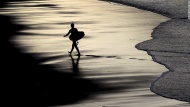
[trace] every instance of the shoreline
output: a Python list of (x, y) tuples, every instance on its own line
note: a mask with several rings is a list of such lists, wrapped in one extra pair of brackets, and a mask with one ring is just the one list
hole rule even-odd
[[(151, 36), (153, 39), (142, 42), (136, 45), (135, 47), (140, 50), (147, 51), (148, 55), (150, 55), (154, 61), (164, 66), (170, 70), (166, 72), (165, 72), (159, 77), (151, 84), (150, 90), (158, 95), (168, 98), (175, 99), (181, 101), (190, 102), (190, 83), (187, 82), (190, 81), (190, 75), (189, 71), (190, 65), (188, 62), (190, 62), (189, 56), (190, 52), (188, 48), (189, 45), (190, 47), (190, 41), (189, 43), (190, 37), (190, 31), (187, 30), (190, 26), (190, 22), (187, 18), (188, 14), (186, 6), (187, 6), (186, 2), (188, 2), (188, 0), (183, 0), (180, 7), (182, 10), (175, 11), (167, 10), (161, 7), (168, 5), (167, 2), (156, 0), (154, 3), (158, 2), (157, 7), (151, 6), (152, 2), (146, 1), (142, 1), (142, 3), (137, 3), (140, 1), (136, 0), (101, 0), (104, 1), (113, 2), (122, 4), (127, 5), (141, 9), (154, 12), (162, 15), (171, 18), (171, 20), (162, 23), (153, 29)], [(176, 0), (171, 3), (175, 5), (174, 6), (173, 8), (171, 4), (169, 8), (176, 10), (178, 8), (174, 9), (176, 4), (178, 0)], [(185, 15), (182, 11), (186, 12)], [(184, 5), (185, 3), (186, 5), (185, 7)]]
[[(189, 69), (190, 65), (188, 62), (190, 61), (190, 49), (189, 51), (188, 47), (190, 44), (189, 39), (190, 41), (190, 36), (189, 34), (188, 27), (190, 27), (190, 21), (186, 19), (173, 19), (166, 22), (161, 23), (160, 25), (155, 28), (152, 34), (153, 39), (145, 41), (136, 45), (136, 48), (142, 50), (147, 51), (150, 56), (152, 56), (153, 60), (158, 63), (165, 66), (165, 67), (169, 69), (169, 71), (165, 72), (152, 83), (150, 88), (152, 92), (165, 97), (175, 99), (182, 101), (190, 102), (190, 85), (188, 82), (190, 79)], [(173, 27), (172, 30), (165, 30), (170, 28)], [(151, 45), (153, 47), (148, 47)], [(179, 28), (184, 28), (182, 29)]]

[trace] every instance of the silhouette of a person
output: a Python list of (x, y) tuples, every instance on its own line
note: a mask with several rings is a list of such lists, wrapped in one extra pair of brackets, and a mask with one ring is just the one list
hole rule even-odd
[(77, 42), (76, 37), (78, 33), (78, 32), (77, 28), (74, 27), (74, 23), (71, 23), (71, 28), (67, 34), (63, 36), (65, 37), (69, 35), (70, 34), (71, 34), (69, 38), (70, 38), (71, 41), (72, 39), (73, 44), (72, 42), (72, 46), (71, 51), (67, 51), (71, 54), (74, 48), (75, 47), (78, 53), (79, 56), (80, 54), (80, 52), (77, 46)]

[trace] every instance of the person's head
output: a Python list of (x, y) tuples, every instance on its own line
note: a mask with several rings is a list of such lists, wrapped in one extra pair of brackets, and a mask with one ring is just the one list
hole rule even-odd
[(71, 23), (71, 27), (74, 28), (74, 23)]

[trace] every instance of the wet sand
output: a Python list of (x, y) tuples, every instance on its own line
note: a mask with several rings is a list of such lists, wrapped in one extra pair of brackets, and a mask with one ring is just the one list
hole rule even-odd
[[(11, 3), (10, 7), (3, 14), (15, 16), (14, 21), (28, 27), (25, 29), (21, 30), (18, 35), (11, 38), (12, 47), (16, 47), (17, 51), (21, 51), (22, 53), (11, 56), (11, 52), (5, 56), (14, 59), (11, 65), (16, 64), (21, 72), (10, 72), (21, 79), (17, 81), (16, 77), (12, 77), (15, 81), (12, 88), (17, 85), (17, 89), (11, 93), (15, 96), (15, 100), (17, 96), (21, 96), (20, 101), (24, 100), (30, 106), (58, 105), (63, 106), (66, 104), (71, 104), (66, 106), (78, 107), (101, 106), (121, 106), (125, 107), (128, 106), (132, 107), (142, 105), (146, 105), (146, 107), (175, 106), (177, 107), (190, 106), (186, 103), (174, 100), (167, 99), (156, 95), (149, 90), (150, 84), (157, 77), (161, 74), (160, 71), (166, 70), (166, 68), (152, 61), (152, 59), (145, 52), (135, 49), (135, 45), (140, 42), (151, 38), (150, 37), (151, 29), (158, 25), (161, 22), (168, 20), (169, 19), (153, 13), (152, 13), (125, 6), (120, 6), (116, 4), (112, 5), (104, 2), (89, 0), (80, 2), (76, 0), (71, 3), (77, 6), (72, 7), (70, 2), (65, 1), (64, 3), (52, 1), (40, 1)], [(82, 53), (81, 57), (77, 57), (75, 52), (71, 58), (67, 52), (70, 48), (71, 43), (68, 38), (63, 38), (62, 36), (69, 28), (70, 20), (75, 20), (77, 26), (80, 30), (84, 30), (87, 35), (85, 39), (78, 42)], [(20, 104), (24, 106), (23, 102), (18, 102), (14, 105)], [(127, 11), (130, 15), (124, 15)], [(89, 10), (85, 8), (89, 6)], [(96, 7), (100, 5), (100, 9)], [(27, 81), (27, 89), (25, 86)], [(76, 86), (80, 83), (80, 87)], [(25, 87), (25, 91), (21, 88)], [(18, 90), (19, 94), (15, 94)], [(114, 20), (119, 18), (119, 21)], [(80, 17), (82, 16), (89, 16), (87, 17)], [(110, 28), (108, 29), (101, 29), (103, 28)], [(108, 39), (109, 37), (109, 41), (104, 41)]]
[[(169, 98), (173, 98), (178, 100), (190, 102), (190, 83), (187, 81), (190, 81), (190, 75), (189, 71), (190, 67), (189, 60), (190, 62), (189, 56), (190, 52), (189, 48), (190, 44), (189, 40), (190, 38), (189, 32), (190, 34), (189, 26), (190, 28), (190, 22), (187, 18), (188, 14), (188, 7), (187, 9), (188, 0), (184, 0), (180, 1), (181, 0), (169, 1), (162, 1), (158, 0), (152, 1), (140, 1), (140, 2), (135, 0), (131, 1), (132, 0), (110, 0), (112, 1), (121, 3), (134, 6), (135, 7), (140, 8), (158, 13), (173, 19), (170, 20), (162, 23), (154, 29), (151, 35), (152, 35), (153, 39), (140, 43), (135, 47), (139, 49), (147, 51), (149, 55), (151, 55), (154, 61), (155, 61), (165, 66), (171, 71), (165, 72), (156, 80), (156, 81), (152, 83), (151, 90), (159, 95)], [(152, 4), (156, 4), (157, 5), (152, 5)]]

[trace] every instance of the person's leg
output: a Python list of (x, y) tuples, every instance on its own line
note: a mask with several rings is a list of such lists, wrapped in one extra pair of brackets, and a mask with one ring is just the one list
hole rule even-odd
[(73, 43), (78, 53), (79, 56), (80, 54), (80, 52), (77, 46), (77, 44), (78, 43), (74, 42)]
[(71, 54), (74, 48), (74, 44), (75, 44), (77, 43), (73, 41), (71, 51), (69, 53)]

